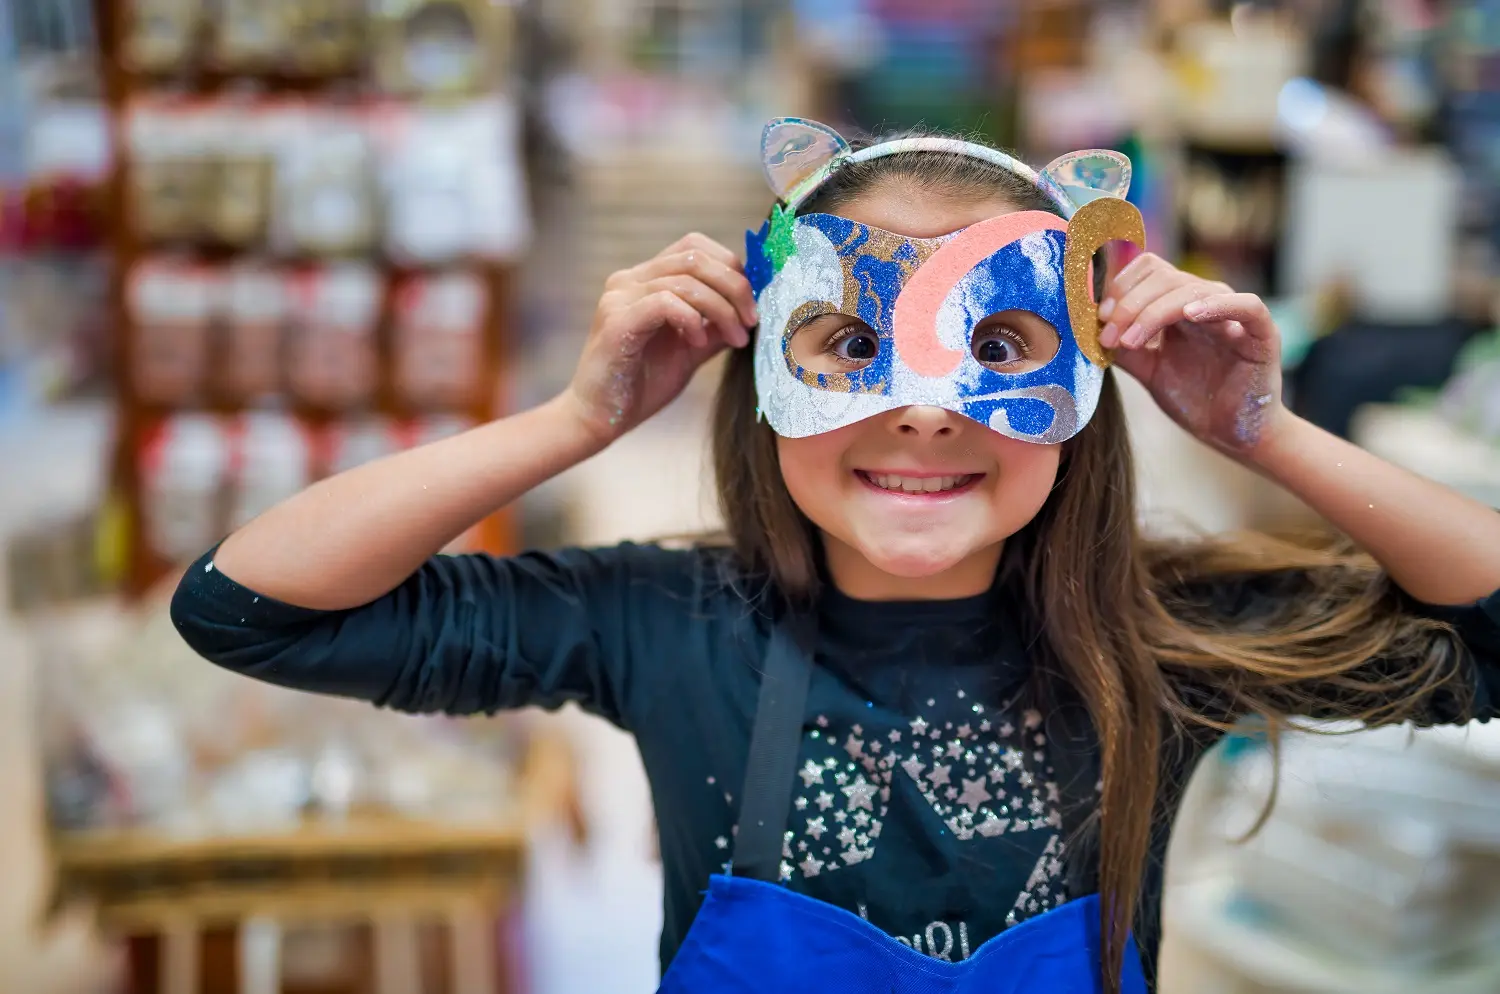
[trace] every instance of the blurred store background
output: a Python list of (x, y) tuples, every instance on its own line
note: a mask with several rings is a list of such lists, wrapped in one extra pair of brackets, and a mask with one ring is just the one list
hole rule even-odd
[[(332, 994), (638, 992), (654, 989), (660, 889), (647, 790), (630, 739), (577, 713), (424, 721), (251, 685), (196, 661), (164, 617), (175, 564), (315, 477), (544, 399), (566, 382), (603, 277), (696, 228), (736, 247), (770, 204), (755, 158), (762, 120), (800, 113), (848, 128), (946, 127), (981, 133), (1039, 162), (1080, 146), (1126, 150), (1153, 247), (1195, 270), (1267, 296), (1282, 324), (1290, 402), (1314, 422), (1500, 507), (1500, 0), (1288, 0), (1284, 2), (872, 0), (0, 0), (0, 679), (0, 994)], [(1165, 992), (1500, 991), (1500, 728), (1411, 735), (1405, 730), (1288, 742), (1277, 812), (1249, 845), (1228, 845), (1268, 790), (1266, 749), (1248, 732), (1207, 759), (1179, 827), (1168, 908)], [(714, 524), (702, 431), (712, 371), (652, 423), (464, 537), (461, 546), (494, 551), (678, 534)], [(1149, 524), (1160, 529), (1302, 528), (1306, 511), (1183, 436), (1130, 390)]]

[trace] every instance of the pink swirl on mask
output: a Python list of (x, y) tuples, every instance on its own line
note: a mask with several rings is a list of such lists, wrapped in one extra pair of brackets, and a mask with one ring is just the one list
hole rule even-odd
[(916, 271), (898, 295), (893, 312), (893, 339), (899, 356), (911, 370), (922, 376), (936, 378), (947, 376), (959, 365), (963, 352), (945, 346), (938, 336), (938, 314), (949, 293), (975, 266), (1007, 245), (1029, 234), (1046, 230), (1067, 231), (1067, 222), (1055, 215), (1041, 211), (1022, 211), (985, 220), (963, 229), (948, 240)]

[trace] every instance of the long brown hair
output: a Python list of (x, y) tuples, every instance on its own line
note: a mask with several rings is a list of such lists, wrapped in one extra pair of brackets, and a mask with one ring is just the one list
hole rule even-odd
[[(1190, 725), (1226, 729), (1237, 717), (1258, 714), (1275, 730), (1285, 714), (1337, 716), (1379, 723), (1402, 721), (1454, 673), (1461, 650), (1449, 628), (1402, 609), (1400, 594), (1373, 561), (1340, 543), (1307, 544), (1256, 536), (1168, 542), (1148, 539), (1138, 529), (1133, 462), (1120, 394), (1110, 371), (1093, 420), (1064, 446), (1057, 482), (1038, 515), (1007, 542), (1006, 561), (1023, 564), (1026, 596), (1053, 663), (1086, 705), (1098, 739), (1103, 787), (1090, 827), (1097, 855), (1106, 990), (1117, 990), (1126, 940), (1137, 906), (1162, 784), (1163, 744)], [(769, 579), (783, 596), (806, 602), (816, 597), (819, 583), (817, 532), (793, 501), (781, 477), (774, 432), (756, 416), (752, 350), (742, 348), (728, 357), (717, 397), (712, 438), (720, 508), (741, 567)], [(873, 160), (840, 170), (802, 212), (832, 212), (882, 183), (896, 181), (915, 196), (1005, 198), (1018, 209), (1056, 211), (1047, 199), (1024, 179), (978, 160), (945, 153), (915, 152)], [(1242, 621), (1232, 609), (1211, 603), (1203, 593), (1223, 581), (1271, 584), (1274, 610)]]

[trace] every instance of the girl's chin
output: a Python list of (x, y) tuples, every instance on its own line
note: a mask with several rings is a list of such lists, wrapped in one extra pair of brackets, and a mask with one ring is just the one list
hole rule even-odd
[(948, 549), (893, 549), (876, 547), (859, 549), (867, 561), (875, 568), (888, 575), (904, 579), (917, 580), (940, 575), (962, 564), (968, 557), (966, 553)]

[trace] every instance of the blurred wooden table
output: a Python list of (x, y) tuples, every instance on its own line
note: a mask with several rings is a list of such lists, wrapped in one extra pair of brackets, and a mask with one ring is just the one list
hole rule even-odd
[[(94, 906), (102, 931), (128, 939), (128, 994), (516, 994), (509, 978), (518, 972), (501, 954), (507, 924), (514, 920), (524, 882), (528, 829), (536, 824), (570, 823), (576, 839), (583, 839), (571, 755), (560, 741), (540, 738), (530, 744), (512, 820), (480, 824), (426, 822), (381, 816), (320, 823), (272, 834), (181, 838), (141, 832), (62, 833), (53, 837), (56, 906), (80, 900)], [(363, 963), (338, 984), (298, 987), (282, 978), (280, 955), (284, 930), (308, 926), (353, 927)]]
[[(274, 938), (282, 927), (304, 924), (346, 923), (360, 929), (372, 963), (349, 983), (351, 994), (433, 994), (508, 994), (498, 953), (501, 925), (515, 906), (522, 882), (526, 840), (521, 826), (460, 827), (383, 819), (308, 826), (285, 834), (181, 840), (142, 834), (69, 834), (55, 840), (59, 899), (86, 899), (96, 907), (102, 929), (129, 938), (129, 994), (283, 994)], [(273, 966), (249, 970), (248, 942), (263, 950), (270, 924), (271, 952), (259, 955)], [(433, 963), (431, 941), (423, 949), (423, 928), (439, 935), (446, 954)]]

